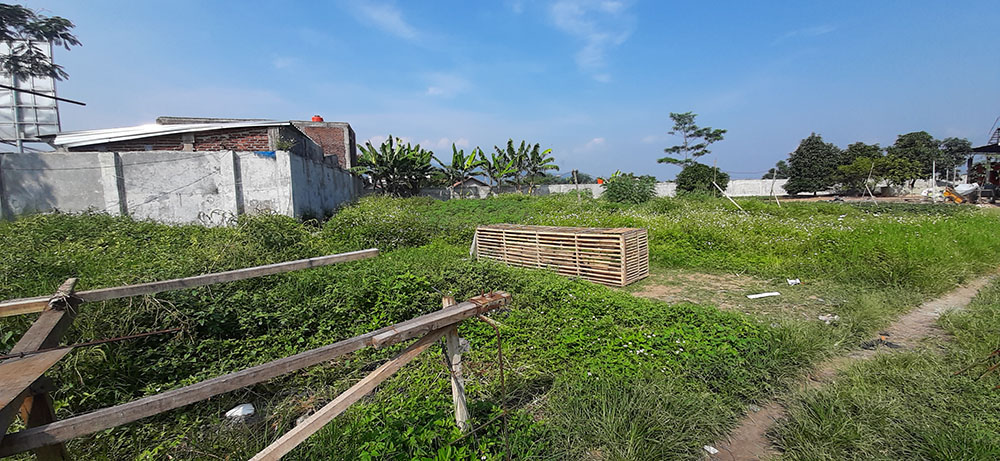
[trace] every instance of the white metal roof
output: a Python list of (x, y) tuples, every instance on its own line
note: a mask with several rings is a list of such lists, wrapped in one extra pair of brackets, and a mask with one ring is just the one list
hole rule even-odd
[(76, 131), (59, 133), (55, 135), (53, 141), (54, 145), (68, 148), (145, 138), (156, 136), (236, 128), (255, 127), (292, 126), (291, 121), (256, 121), (249, 122), (209, 123), (163, 125), (157, 124), (149, 124), (129, 127), (105, 129)]

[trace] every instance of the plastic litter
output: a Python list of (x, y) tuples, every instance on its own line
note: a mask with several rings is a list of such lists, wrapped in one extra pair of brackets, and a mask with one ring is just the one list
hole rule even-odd
[(249, 403), (245, 403), (247, 404), (242, 404), (235, 407), (226, 412), (225, 417), (232, 419), (241, 420), (254, 414), (255, 410), (254, 406)]
[(792, 286), (797, 285), (802, 283), (800, 279), (796, 278), (797, 279), (786, 279), (788, 284), (788, 285)]
[(959, 184), (954, 187), (955, 191), (960, 194), (964, 196), (968, 196), (972, 193), (976, 191), (980, 188), (978, 184)]
[(765, 292), (767, 293), (762, 293), (749, 295), (745, 296), (750, 299), (756, 299), (760, 298), (776, 296), (780, 296), (780, 292)]
[(824, 322), (828, 325), (835, 322), (839, 321), (840, 318), (839, 315), (833, 314), (824, 314), (817, 316), (819, 320)]
[(707, 445), (706, 445), (702, 447), (705, 451), (712, 455), (718, 454), (719, 450), (711, 446)]

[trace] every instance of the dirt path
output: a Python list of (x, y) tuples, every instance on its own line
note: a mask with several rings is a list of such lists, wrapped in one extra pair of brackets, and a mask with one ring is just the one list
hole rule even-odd
[[(974, 280), (952, 291), (940, 298), (926, 302), (900, 318), (884, 331), (887, 340), (906, 348), (915, 347), (922, 339), (945, 334), (937, 325), (936, 321), (943, 312), (954, 309), (960, 309), (967, 305), (979, 291), (993, 279), (992, 275)], [(779, 454), (772, 446), (766, 434), (779, 418), (786, 416), (786, 409), (778, 401), (772, 401), (761, 407), (752, 407), (750, 411), (726, 440), (718, 441), (714, 447), (720, 451), (710, 457), (711, 460), (728, 461), (744, 461), (766, 459)], [(821, 386), (833, 380), (838, 370), (857, 360), (866, 360), (874, 356), (882, 350), (893, 350), (883, 347), (871, 350), (861, 349), (842, 356), (832, 358), (818, 364), (802, 381), (801, 386), (807, 389)]]

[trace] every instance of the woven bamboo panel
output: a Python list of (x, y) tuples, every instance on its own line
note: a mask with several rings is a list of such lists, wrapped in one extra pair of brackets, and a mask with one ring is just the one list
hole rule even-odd
[(477, 227), (474, 246), (477, 259), (487, 258), (518, 266), (550, 269), (567, 276), (575, 276), (610, 286), (624, 286), (648, 276), (648, 241), (646, 229), (624, 228), (585, 228), (498, 224)]

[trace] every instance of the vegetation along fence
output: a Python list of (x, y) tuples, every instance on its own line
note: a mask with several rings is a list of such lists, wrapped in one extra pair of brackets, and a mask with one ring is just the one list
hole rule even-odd
[(477, 227), (472, 250), (478, 259), (487, 258), (518, 266), (553, 269), (564, 275), (580, 277), (594, 282), (612, 286), (625, 286), (648, 276), (648, 238), (646, 229), (624, 228), (586, 228), (498, 224)]
[[(508, 304), (511, 295), (501, 292), (484, 294), (456, 304), (450, 297), (444, 297), (441, 310), (331, 344), (242, 370), (122, 404), (56, 421), (50, 394), (57, 387), (43, 374), (73, 349), (87, 344), (59, 347), (62, 336), (69, 328), (83, 303), (196, 287), (375, 257), (377, 248), (178, 279), (127, 286), (75, 292), (76, 278), (68, 279), (53, 296), (0, 301), (0, 316), (40, 312), (38, 318), (0, 364), (0, 457), (33, 450), (39, 460), (67, 459), (64, 441), (126, 424), (331, 360), (367, 347), (380, 348), (419, 337), (402, 352), (379, 367), (256, 455), (252, 460), (274, 460), (282, 457), (442, 337), (445, 341), (457, 425), (464, 430), (469, 430), (461, 368), (461, 348), (456, 326), (464, 320), (474, 317), (496, 325), (482, 314)], [(13, 433), (6, 433), (19, 410), (27, 428)]]

